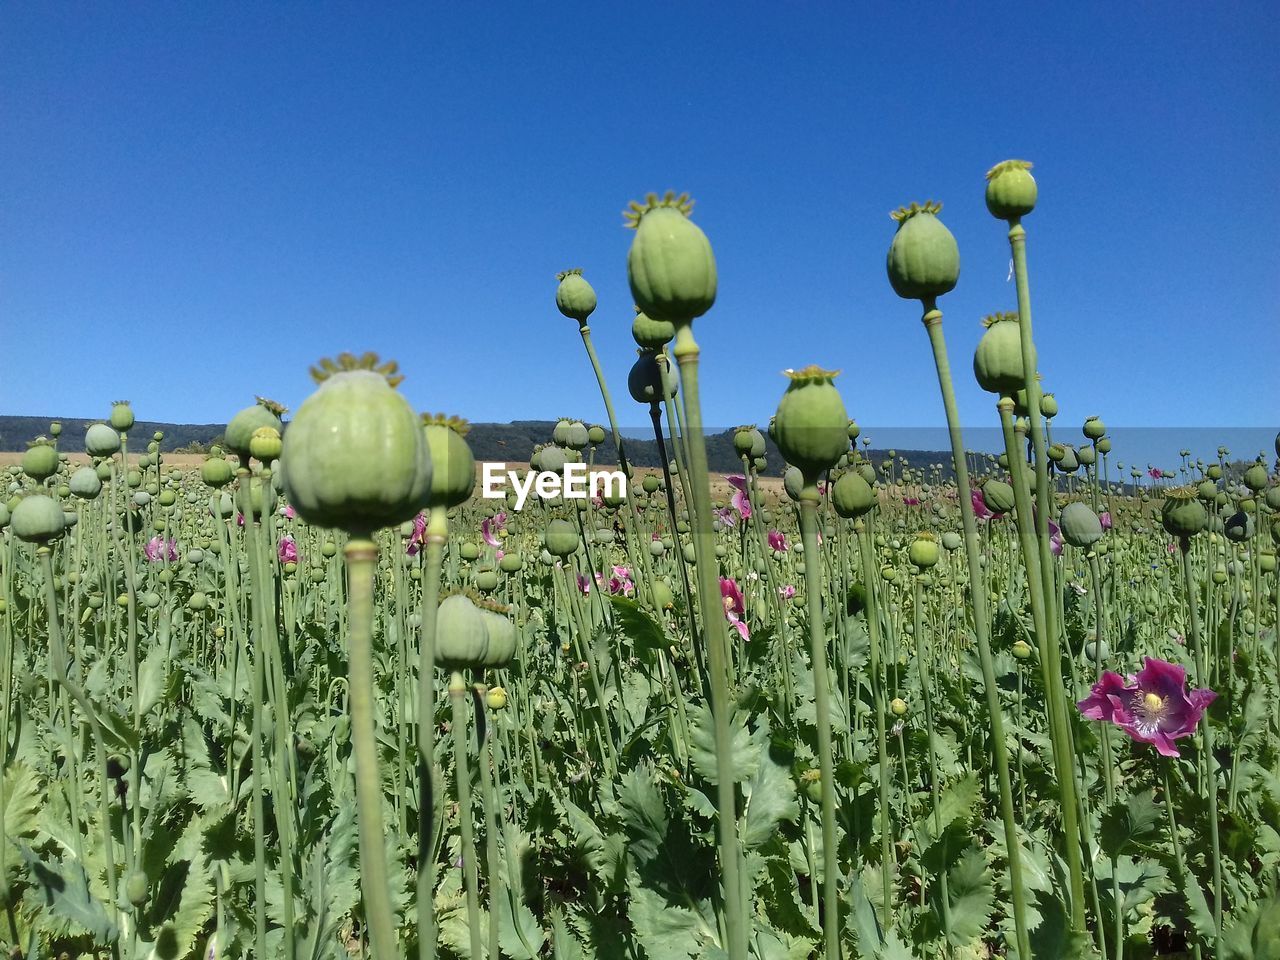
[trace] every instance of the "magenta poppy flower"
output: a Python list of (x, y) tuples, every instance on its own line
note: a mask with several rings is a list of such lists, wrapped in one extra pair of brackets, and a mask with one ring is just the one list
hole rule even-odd
[(749, 640), (749, 629), (743, 618), (745, 614), (745, 603), (742, 592), (734, 579), (721, 577), (719, 581), (726, 618), (730, 624), (739, 634), (743, 640)]
[(294, 538), (287, 535), (281, 537), (278, 543), (277, 548), (278, 558), (280, 563), (297, 563), (299, 558), (299, 553)]
[(903, 504), (909, 506), (919, 506), (921, 502), (919, 498), (913, 497), (903, 497), (902, 500)]
[(406, 554), (410, 556), (416, 556), (425, 544), (425, 536), (427, 525), (427, 511), (420, 511), (413, 520), (413, 529), (406, 546)]
[(978, 520), (987, 521), (997, 518), (1001, 515), (989, 508), (980, 489), (975, 488), (971, 492), (971, 502), (974, 514)]
[(1149, 467), (1148, 472), (1148, 476), (1153, 479), (1159, 480), (1164, 478), (1164, 472), (1162, 469), (1155, 467)]
[(1109, 511), (1103, 511), (1099, 516), (1100, 523), (1103, 530), (1108, 530), (1112, 529), (1112, 519)]
[(612, 566), (612, 575), (608, 583), (608, 589), (611, 594), (622, 594), (627, 597), (633, 595), (635, 587), (630, 568), (623, 566)]
[(775, 551), (784, 552), (788, 550), (788, 544), (785, 535), (780, 531), (775, 529), (768, 531), (767, 538), (769, 548)]
[(779, 593), (782, 599), (792, 599), (796, 594), (796, 588), (790, 584), (786, 584), (779, 588)]
[(495, 548), (502, 546), (497, 537), (497, 533), (504, 532), (507, 516), (505, 511), (483, 520), (481, 524), (481, 535), (486, 544)]
[(1054, 521), (1048, 520), (1048, 528), (1050, 535), (1050, 549), (1053, 556), (1058, 557), (1062, 555), (1063, 551), (1063, 540), (1060, 528)]
[(713, 511), (717, 519), (724, 527), (735, 527), (738, 519), (732, 508), (728, 507), (723, 507)]
[(1090, 696), (1077, 703), (1082, 715), (1088, 719), (1113, 723), (1125, 731), (1133, 740), (1152, 744), (1162, 756), (1179, 757), (1180, 753), (1173, 741), (1189, 736), (1194, 732), (1205, 710), (1218, 697), (1214, 691), (1204, 687), (1187, 692), (1185, 668), (1156, 658), (1145, 657), (1143, 670), (1128, 680), (1108, 670), (1093, 687)]
[(296, 519), (296, 510), (291, 506), (293, 505), (286, 504), (283, 509), (283, 516), (287, 519)]
[(144, 545), (144, 552), (149, 562), (155, 563), (160, 562), (167, 556), (168, 561), (176, 562), (179, 558), (176, 540), (163, 538), (157, 534)]
[(730, 475), (725, 478), (735, 489), (730, 501), (732, 506), (743, 519), (749, 519), (752, 513), (747, 488), (747, 479), (741, 475)]

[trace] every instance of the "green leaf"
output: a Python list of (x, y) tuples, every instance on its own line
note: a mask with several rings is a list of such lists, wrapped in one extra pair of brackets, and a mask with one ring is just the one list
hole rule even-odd
[(779, 822), (793, 822), (799, 813), (795, 784), (787, 769), (776, 763), (768, 756), (766, 744), (759, 766), (746, 791), (747, 797), (744, 811), (740, 821), (740, 836), (743, 849), (750, 850), (761, 846), (776, 834), (777, 826)]
[(1099, 838), (1102, 851), (1111, 857), (1138, 851), (1158, 838), (1159, 824), (1163, 818), (1159, 806), (1155, 803), (1153, 791), (1146, 791), (1115, 802), (1103, 813)]
[(1216, 929), (1212, 912), (1198, 879), (1189, 869), (1184, 878), (1181, 890), (1187, 913), (1183, 919), (1191, 925), (1202, 942), (1207, 945), (1213, 943)]
[[(947, 874), (951, 929), (947, 938), (954, 946), (965, 946), (983, 935), (994, 909), (994, 886), (984, 853), (975, 845), (971, 845)], [(934, 894), (941, 895), (940, 885), (935, 884)]]
[(90, 893), (87, 874), (79, 863), (46, 863), (24, 843), (21, 853), (29, 868), (29, 874), (33, 886), (27, 895), (39, 900), (39, 905), (64, 922), (54, 932), (65, 935), (87, 933), (98, 943), (105, 944), (115, 941), (118, 932), (104, 905)]
[(657, 892), (638, 884), (630, 885), (631, 903), (629, 914), (635, 933), (649, 960), (686, 960), (705, 957), (706, 947), (717, 945), (714, 924), (694, 909), (669, 902)]
[(669, 643), (663, 630), (651, 616), (634, 600), (618, 595), (611, 595), (610, 602), (615, 614), (615, 620), (625, 636), (634, 644), (638, 651), (652, 651), (664, 649)]
[[(746, 712), (736, 710), (730, 720), (730, 733), (729, 766), (734, 783), (746, 781), (756, 773), (760, 752), (760, 743), (767, 739), (767, 730), (762, 724), (753, 735), (748, 729)], [(713, 716), (707, 704), (696, 704), (688, 710), (690, 729), (690, 759), (695, 770), (711, 784), (719, 783)]]
[(630, 843), (631, 853), (641, 862), (650, 861), (656, 856), (666, 836), (668, 825), (668, 816), (662, 796), (654, 781), (654, 767), (645, 761), (634, 770), (623, 773), (619, 782), (618, 798)]
[(934, 812), (924, 817), (915, 827), (921, 850), (927, 850), (935, 844), (952, 824), (958, 822), (965, 823), (970, 819), (973, 810), (979, 799), (981, 791), (976, 774), (971, 771), (959, 780), (945, 788), (940, 795), (938, 804)]

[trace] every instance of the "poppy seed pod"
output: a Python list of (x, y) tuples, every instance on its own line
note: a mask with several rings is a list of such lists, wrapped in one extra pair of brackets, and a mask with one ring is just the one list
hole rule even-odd
[(87, 453), (94, 457), (110, 457), (120, 450), (120, 439), (119, 432), (109, 424), (103, 423), (95, 423), (86, 430), (84, 445)]
[(222, 457), (209, 457), (201, 464), (201, 479), (207, 485), (216, 489), (226, 485), (233, 477), (233, 471), (230, 463)]
[(1203, 504), (1197, 497), (1195, 487), (1178, 487), (1166, 491), (1161, 517), (1163, 526), (1170, 535), (1181, 538), (1188, 538), (1205, 530), (1208, 525), (1208, 514)]
[(646, 196), (644, 204), (632, 202), (624, 213), (627, 224), (636, 230), (628, 255), (628, 278), (635, 304), (650, 318), (686, 324), (705, 313), (714, 303), (717, 290), (717, 273), (714, 255), (708, 238), (689, 217), (693, 205), (687, 193), (676, 196), (669, 190), (662, 198), (653, 193)]
[(588, 428), (588, 440), (591, 446), (598, 446), (604, 443), (606, 439), (606, 434), (602, 425), (594, 424)]
[(1040, 408), (1042, 416), (1046, 418), (1053, 418), (1058, 414), (1059, 410), (1058, 402), (1053, 394), (1049, 393), (1042, 394)]
[(129, 401), (113, 401), (109, 421), (112, 428), (119, 432), (127, 432), (136, 422)]
[(311, 372), (320, 386), (303, 404), (291, 422), (282, 450), (287, 497), (303, 519), (316, 526), (344, 529), (357, 536), (367, 536), (375, 530), (408, 520), (427, 505), (431, 487), (431, 465), (427, 442), (417, 414), (394, 387), (400, 380), (394, 362), (379, 366), (376, 355), (368, 353), (359, 358), (344, 353), (337, 363), (325, 360)]
[(827, 371), (812, 365), (798, 371), (785, 371), (790, 383), (778, 407), (774, 420), (774, 439), (786, 461), (801, 470), (806, 484), (814, 484), (820, 474), (834, 465), (849, 448), (847, 411), (833, 381), (839, 371)]
[(637, 403), (646, 404), (659, 403), (665, 400), (674, 398), (678, 389), (678, 382), (673, 370), (669, 366), (659, 362), (654, 353), (641, 351), (628, 376), (628, 388), (632, 397)]
[(847, 519), (859, 517), (876, 507), (877, 499), (875, 491), (862, 475), (855, 471), (847, 471), (840, 476), (831, 487), (831, 499), (832, 505), (838, 515)]
[(940, 556), (939, 545), (935, 536), (928, 532), (920, 532), (908, 548), (908, 554), (910, 562), (919, 569), (926, 569), (937, 564)]
[(580, 541), (578, 532), (568, 521), (561, 519), (553, 519), (547, 526), (544, 535), (544, 543), (549, 553), (560, 558), (565, 558), (571, 555), (578, 549)]
[(22, 471), (36, 481), (44, 481), (57, 472), (59, 461), (57, 450), (50, 441), (42, 438), (32, 442), (22, 457)]
[(1261, 461), (1257, 461), (1244, 472), (1243, 483), (1250, 491), (1257, 493), (1266, 487), (1268, 480), (1266, 467)]
[(904, 299), (932, 300), (952, 290), (957, 283), (960, 269), (958, 246), (953, 235), (937, 217), (942, 205), (928, 200), (923, 206), (913, 203), (890, 214), (898, 226), (887, 256), (887, 273), (894, 291)]
[(1083, 435), (1090, 440), (1100, 440), (1105, 434), (1105, 426), (1098, 416), (1090, 416), (1085, 421), (1082, 428)]
[(1033, 210), (1037, 200), (1038, 189), (1035, 180), (1029, 172), (1032, 166), (1030, 162), (1018, 160), (1007, 160), (992, 167), (986, 174), (987, 181), (985, 198), (988, 209), (995, 218), (1014, 223)]
[(89, 466), (82, 466), (72, 474), (69, 484), (70, 493), (81, 499), (88, 500), (96, 498), (102, 489), (102, 482), (94, 468)]
[(471, 495), (475, 482), (475, 467), (473, 454), (465, 438), (469, 428), (466, 421), (440, 413), (435, 416), (423, 415), (422, 422), (432, 468), (431, 487), (426, 506), (431, 509), (447, 509), (465, 502)]
[(66, 523), (64, 512), (55, 500), (45, 495), (37, 494), (23, 498), (12, 511), (10, 520), (12, 532), (20, 539), (29, 543), (44, 544), (61, 537), (65, 531)]
[(562, 314), (581, 323), (585, 323), (597, 305), (597, 297), (591, 285), (583, 278), (581, 269), (576, 268), (557, 274), (558, 285), (556, 295), (556, 304)]
[[(975, 378), (984, 391), (999, 395), (1012, 395), (1025, 385), (1021, 346), (1021, 327), (1016, 313), (1001, 313), (992, 315), (983, 320), (986, 330), (975, 351), (973, 365)], [(1033, 346), (1032, 358), (1034, 363), (1035, 355)]]
[(637, 308), (636, 314), (632, 327), (633, 338), (639, 347), (644, 350), (661, 350), (675, 335), (674, 325), (669, 321), (652, 319)]
[(282, 449), (282, 439), (278, 429), (268, 426), (256, 428), (251, 436), (249, 444), (250, 455), (261, 463), (269, 464), (279, 459)]
[(1015, 493), (1011, 485), (1003, 481), (994, 478), (986, 481), (981, 488), (981, 495), (988, 508), (998, 513), (1005, 513), (1015, 508)]
[(270, 427), (279, 432), (284, 431), (280, 418), (285, 411), (281, 405), (260, 396), (254, 405), (243, 409), (230, 420), (224, 434), (225, 446), (244, 461), (251, 456), (250, 442), (255, 431), (261, 427)]
[(1103, 531), (1100, 519), (1089, 506), (1081, 502), (1073, 502), (1066, 505), (1062, 511), (1058, 521), (1064, 540), (1073, 547), (1086, 549), (1102, 538)]

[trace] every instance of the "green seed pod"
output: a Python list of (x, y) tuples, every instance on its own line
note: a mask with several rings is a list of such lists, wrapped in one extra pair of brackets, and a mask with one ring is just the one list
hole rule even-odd
[[(1025, 385), (1021, 346), (1021, 329), (1017, 313), (1001, 313), (991, 315), (983, 320), (986, 330), (975, 351), (973, 365), (975, 378), (984, 391), (999, 395), (1013, 395)], [(1033, 363), (1035, 355), (1033, 346)]]
[(1073, 473), (1077, 471), (1080, 465), (1076, 450), (1071, 445), (1063, 445), (1062, 454), (1058, 459), (1057, 464), (1059, 471), (1066, 473)]
[(928, 200), (923, 206), (915, 203), (894, 212), (891, 216), (899, 224), (887, 256), (888, 277), (895, 292), (902, 298), (931, 301), (953, 289), (957, 283), (960, 269), (958, 246), (953, 236), (937, 217), (942, 205)]
[(1006, 513), (1015, 508), (1015, 492), (1010, 484), (993, 478), (986, 481), (981, 490), (983, 500), (992, 511), (999, 513)]
[(909, 711), (909, 706), (906, 701), (900, 698), (894, 698), (890, 704), (890, 708), (893, 715), (897, 717), (905, 717)]
[(688, 218), (693, 204), (687, 194), (677, 196), (669, 190), (661, 199), (656, 194), (647, 194), (644, 205), (632, 202), (624, 216), (636, 232), (628, 254), (628, 277), (634, 301), (641, 311), (651, 318), (685, 324), (705, 313), (714, 303), (717, 290), (717, 271), (713, 252), (707, 236)]
[(1080, 465), (1087, 466), (1092, 466), (1096, 461), (1096, 457), (1094, 448), (1091, 444), (1090, 446), (1083, 446), (1075, 450), (1075, 455)]
[(482, 608), (481, 612), (484, 620), (488, 637), (488, 643), (483, 666), (496, 669), (508, 666), (514, 658), (517, 644), (517, 636), (514, 624), (506, 617), (492, 610)]
[(1280, 484), (1273, 484), (1267, 490), (1264, 499), (1269, 508), (1274, 511), (1280, 511)]
[(1254, 518), (1243, 510), (1239, 510), (1223, 521), (1223, 532), (1227, 539), (1237, 543), (1247, 542), (1254, 535)]
[(280, 458), (282, 447), (282, 440), (278, 429), (268, 426), (263, 426), (254, 430), (250, 438), (249, 446), (250, 456), (261, 463), (268, 464), (272, 463)]
[(935, 536), (928, 532), (922, 532), (917, 534), (908, 549), (908, 554), (910, 562), (919, 569), (927, 569), (937, 564), (940, 558), (939, 544)]
[(1032, 648), (1023, 640), (1018, 640), (1011, 646), (1011, 652), (1015, 659), (1022, 660), (1030, 659), (1033, 653)]
[(604, 443), (606, 439), (606, 434), (603, 426), (594, 424), (588, 428), (588, 437), (589, 443), (593, 446), (598, 446)]
[(1161, 517), (1163, 526), (1170, 535), (1180, 538), (1188, 538), (1205, 530), (1208, 524), (1208, 514), (1204, 506), (1196, 497), (1196, 490), (1191, 487), (1179, 487), (1166, 491)]
[(637, 308), (636, 316), (633, 322), (632, 331), (633, 339), (642, 350), (653, 351), (661, 350), (675, 335), (674, 325), (669, 321), (652, 319)]
[(633, 400), (641, 404), (659, 403), (675, 397), (678, 389), (678, 380), (670, 366), (659, 362), (654, 354), (641, 351), (628, 376), (628, 388)]
[(422, 422), (432, 468), (431, 487), (427, 505), (431, 509), (448, 509), (464, 503), (472, 494), (475, 482), (475, 458), (465, 438), (469, 427), (465, 420), (440, 414), (434, 417), (423, 415)]
[(435, 664), (445, 670), (475, 669), (483, 667), (488, 653), (490, 634), (483, 612), (471, 599), (462, 594), (455, 594), (443, 599), (437, 611)]
[(783, 479), (784, 491), (789, 498), (793, 501), (798, 501), (804, 484), (804, 479), (803, 474), (798, 467), (792, 466), (785, 471)]
[(270, 427), (283, 434), (283, 428), (280, 418), (285, 411), (282, 406), (266, 398), (258, 397), (255, 404), (240, 411), (229, 421), (224, 434), (225, 446), (243, 460), (251, 456), (250, 442), (255, 431), (261, 427)]
[(498, 565), (502, 571), (508, 573), (513, 573), (521, 570), (523, 566), (523, 562), (521, 554), (517, 551), (505, 552)]
[(343, 354), (338, 365), (322, 360), (322, 369), (312, 371), (320, 386), (301, 406), (290, 425), (282, 454), (288, 498), (302, 518), (313, 525), (347, 530), (357, 536), (368, 536), (372, 531), (408, 520), (426, 506), (431, 492), (431, 465), (426, 438), (413, 407), (393, 388), (399, 381), (394, 362), (378, 368), (376, 355), (366, 354), (360, 359)]
[(478, 589), (487, 593), (497, 588), (499, 581), (496, 571), (489, 569), (478, 571), (475, 577), (475, 584)]
[(136, 422), (129, 401), (113, 401), (109, 421), (112, 428), (119, 432), (127, 432)]
[(506, 708), (508, 703), (508, 697), (506, 692), (501, 686), (495, 686), (488, 689), (485, 695), (485, 702), (486, 706), (489, 710), (496, 711), (502, 710)]
[(131, 905), (140, 910), (146, 904), (148, 897), (148, 881), (146, 875), (140, 871), (136, 871), (129, 874), (126, 883), (126, 895)]
[(959, 548), (963, 542), (961, 535), (954, 531), (945, 531), (942, 537), (942, 541), (943, 547), (949, 551), (953, 551)]
[(22, 459), (22, 469), (25, 474), (38, 482), (44, 481), (57, 472), (59, 461), (57, 450), (50, 441), (40, 438), (30, 444)]
[(1267, 486), (1268, 478), (1266, 466), (1259, 460), (1249, 467), (1243, 475), (1243, 483), (1250, 490), (1255, 493), (1259, 492)]
[(674, 603), (674, 599), (672, 591), (669, 585), (663, 580), (654, 580), (651, 584), (651, 593), (655, 606), (661, 610), (671, 609)]
[(65, 531), (66, 525), (64, 512), (57, 502), (50, 497), (40, 494), (24, 497), (12, 511), (11, 526), (13, 533), (20, 539), (28, 543), (44, 544), (60, 538)]
[(98, 496), (102, 488), (102, 483), (95, 469), (89, 466), (83, 466), (72, 474), (69, 485), (70, 493), (81, 499), (92, 500)]
[(1098, 416), (1090, 416), (1085, 421), (1082, 430), (1083, 434), (1087, 439), (1095, 441), (1102, 439), (1105, 434), (1105, 426)]
[(1112, 443), (1109, 437), (1104, 437), (1096, 442), (1096, 447), (1099, 453), (1105, 455), (1110, 453), (1112, 449)]
[(1095, 662), (1100, 659), (1106, 659), (1110, 654), (1109, 646), (1104, 639), (1100, 644), (1096, 641), (1091, 640), (1086, 642), (1084, 646), (1084, 652), (1087, 659), (1091, 662)]
[(850, 442), (857, 440), (860, 435), (860, 428), (856, 421), (851, 419), (848, 424), (847, 433)]
[(597, 305), (597, 297), (591, 285), (584, 279), (580, 268), (576, 268), (557, 274), (558, 285), (556, 295), (556, 303), (559, 310), (564, 316), (577, 320), (580, 324), (585, 323)]
[(838, 372), (823, 370), (814, 364), (799, 371), (785, 371), (790, 383), (778, 407), (773, 424), (774, 439), (786, 462), (800, 469), (807, 485), (815, 483), (822, 472), (831, 468), (850, 447), (847, 432), (849, 418), (840, 395), (833, 382)]
[(465, 541), (459, 545), (459, 555), (463, 560), (472, 561), (479, 557), (479, 547), (476, 543), (469, 541)]
[(105, 423), (95, 423), (86, 430), (84, 445), (87, 453), (94, 457), (110, 457), (120, 450), (120, 437), (118, 432), (111, 426)]
[(1034, 209), (1037, 198), (1037, 185), (1030, 172), (1032, 165), (1029, 161), (1007, 160), (996, 165), (987, 172), (986, 205), (993, 216), (1014, 224)]
[(1040, 408), (1042, 416), (1046, 418), (1053, 418), (1059, 413), (1059, 407), (1056, 398), (1053, 394), (1049, 393), (1042, 394)]
[(1088, 549), (1102, 537), (1103, 531), (1100, 519), (1089, 506), (1081, 502), (1073, 502), (1065, 505), (1058, 520), (1063, 539), (1074, 548)]
[(110, 462), (104, 461), (98, 464), (95, 468), (95, 472), (101, 481), (106, 482), (110, 480), (112, 476), (112, 468)]
[(848, 519), (859, 517), (867, 513), (877, 505), (877, 497), (875, 491), (862, 475), (853, 471), (847, 471), (840, 476), (831, 487), (831, 500), (833, 508), (840, 517)]
[(200, 473), (202, 481), (208, 486), (214, 489), (218, 489), (229, 483), (235, 474), (230, 463), (223, 458), (208, 457), (202, 464)]
[(655, 475), (650, 474), (643, 477), (641, 484), (642, 490), (647, 494), (653, 494), (659, 491), (662, 486), (662, 481)]
[(554, 519), (547, 526), (544, 536), (544, 542), (547, 549), (552, 555), (563, 559), (573, 554), (579, 548), (580, 540), (578, 532), (568, 521), (561, 519)]

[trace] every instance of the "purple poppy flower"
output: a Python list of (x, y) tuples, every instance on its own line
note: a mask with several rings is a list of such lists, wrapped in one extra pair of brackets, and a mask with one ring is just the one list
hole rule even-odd
[(785, 535), (777, 529), (768, 531), (767, 538), (769, 548), (775, 551), (784, 552), (788, 550), (788, 544)]
[(919, 506), (921, 502), (919, 498), (915, 497), (903, 497), (902, 500), (903, 504), (907, 506)]
[(427, 525), (427, 511), (420, 511), (413, 520), (413, 529), (406, 546), (406, 554), (410, 556), (416, 556), (425, 544), (425, 536)]
[(744, 475), (731, 475), (726, 477), (727, 482), (736, 489), (729, 502), (743, 519), (749, 519), (752, 513), (747, 489), (747, 481)]
[(782, 599), (792, 599), (796, 594), (796, 588), (790, 584), (786, 584), (779, 588), (779, 593)]
[(1142, 670), (1128, 681), (1110, 670), (1104, 673), (1087, 698), (1078, 702), (1078, 707), (1085, 718), (1113, 723), (1125, 731), (1133, 740), (1152, 744), (1162, 756), (1177, 757), (1181, 755), (1173, 741), (1189, 736), (1194, 732), (1205, 710), (1218, 697), (1214, 691), (1204, 687), (1187, 692), (1185, 668), (1163, 660), (1147, 657)]
[(731, 508), (727, 507), (723, 507), (713, 511), (716, 517), (724, 527), (734, 527), (737, 523), (737, 516)]
[(278, 543), (277, 549), (278, 557), (280, 563), (297, 563), (299, 558), (299, 553), (294, 538), (287, 535), (281, 537)]
[(622, 594), (630, 597), (634, 592), (635, 587), (630, 568), (623, 566), (612, 566), (612, 576), (607, 584), (610, 594)]
[(1109, 511), (1104, 511), (1099, 516), (1100, 523), (1103, 530), (1108, 530), (1112, 529), (1112, 519)]
[(749, 640), (749, 629), (743, 618), (745, 614), (745, 604), (742, 592), (734, 579), (721, 577), (719, 581), (726, 618), (730, 624), (739, 634), (743, 640)]
[(496, 548), (502, 545), (497, 538), (497, 532), (503, 532), (507, 519), (505, 511), (483, 520), (481, 524), (481, 535), (487, 545)]
[(979, 520), (986, 521), (1000, 518), (1002, 514), (993, 510), (988, 506), (980, 489), (975, 488), (971, 492), (971, 502), (975, 516)]
[(163, 538), (157, 534), (144, 545), (144, 552), (149, 562), (155, 563), (160, 562), (167, 556), (168, 561), (176, 562), (179, 558), (176, 540)]

